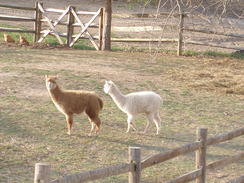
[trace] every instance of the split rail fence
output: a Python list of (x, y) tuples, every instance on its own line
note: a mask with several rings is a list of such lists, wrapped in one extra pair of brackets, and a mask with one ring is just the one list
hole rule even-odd
[[(74, 174), (66, 175), (60, 178), (54, 180), (50, 180), (50, 175), (51, 169), (49, 164), (45, 163), (37, 163), (35, 166), (35, 172), (34, 183), (78, 183), (95, 180), (107, 177), (121, 174), (128, 173), (128, 183), (140, 183), (142, 170), (152, 166), (191, 152), (195, 152), (195, 156), (196, 170), (193, 171), (169, 181), (163, 183), (183, 183), (188, 182), (194, 180), (198, 183), (205, 183), (206, 176), (206, 172), (215, 169), (224, 167), (229, 164), (239, 161), (244, 158), (244, 152), (224, 158), (220, 160), (213, 162), (209, 164), (206, 164), (207, 150), (208, 146), (216, 144), (227, 141), (240, 136), (244, 135), (244, 128), (242, 128), (226, 133), (218, 135), (213, 137), (207, 138), (207, 129), (199, 128), (201, 129), (197, 129), (197, 137), (195, 142), (187, 144), (177, 148), (151, 156), (145, 159), (141, 160), (141, 149), (138, 147), (129, 147), (129, 154), (128, 163), (122, 163), (104, 168), (97, 169)], [(244, 175), (241, 176), (229, 181), (228, 183), (244, 183)]]
[[(0, 27), (0, 31), (12, 32), (27, 33), (34, 33), (34, 42), (41, 42), (49, 35), (55, 36), (60, 44), (65, 44), (61, 38), (61, 37), (65, 37), (67, 41), (66, 42), (67, 46), (72, 47), (78, 39), (89, 39), (92, 44), (97, 50), (101, 50), (102, 46), (103, 24), (103, 18), (104, 8), (100, 8), (97, 12), (80, 11), (76, 11), (75, 7), (70, 6), (64, 10), (58, 9), (48, 8), (44, 8), (42, 3), (36, 2), (35, 7), (23, 7), (8, 5), (0, 5), (0, 8), (16, 9), (30, 11), (34, 12), (34, 18), (15, 16), (4, 15), (0, 14), (0, 20), (9, 21), (13, 21), (30, 22), (34, 23), (34, 30), (25, 30), (17, 28), (12, 28)], [(57, 25), (66, 26), (67, 28), (67, 33), (61, 33), (57, 31)], [(89, 33), (88, 28), (98, 28), (98, 35), (93, 36)], [(90, 20), (84, 24), (79, 16), (91, 16)], [(48, 13), (53, 13), (62, 14), (56, 19), (58, 20), (53, 20)], [(75, 35), (74, 32), (74, 27), (79, 27), (80, 31)], [(99, 18), (99, 25), (93, 23), (96, 18)], [(44, 29), (43, 23), (47, 23), (49, 27), (48, 29)], [(66, 21), (64, 20), (66, 15), (68, 16)], [(97, 44), (95, 40), (99, 40)]]
[[(98, 50), (102, 50), (103, 39), (108, 36), (106, 32), (105, 26), (105, 9), (101, 8), (95, 12), (80, 11), (76, 11), (75, 7), (70, 6), (64, 10), (49, 8), (44, 8), (42, 3), (37, 2), (33, 8), (29, 7), (21, 7), (9, 5), (0, 5), (0, 8), (6, 8), (23, 10), (30, 11), (34, 11), (34, 18), (14, 16), (0, 15), (0, 20), (13, 21), (34, 22), (34, 30), (25, 30), (14, 28), (8, 28), (0, 27), (0, 31), (14, 32), (27, 33), (34, 33), (34, 42), (41, 42), (45, 39), (47, 35), (51, 35), (55, 36), (58, 40), (60, 44), (64, 44), (61, 37), (65, 37), (67, 46), (72, 47), (78, 39), (89, 39), (93, 46)], [(187, 16), (187, 14), (183, 13), (170, 14), (170, 16), (179, 16), (178, 33), (178, 37), (174, 39), (153, 39), (131, 38), (111, 38), (110, 41), (113, 42), (173, 42), (178, 43), (177, 48), (177, 54), (182, 56), (182, 44), (191, 44), (200, 45), (230, 49), (239, 50), (243, 51), (244, 49), (243, 47), (232, 46), (228, 46), (219, 44), (208, 43), (197, 41), (184, 41), (183, 36), (185, 31), (195, 32), (209, 34), (239, 38), (244, 38), (243, 34), (226, 33), (201, 29), (203, 30), (192, 29), (184, 26), (184, 20)], [(113, 14), (113, 17), (135, 17), (135, 16), (144, 18), (149, 17), (154, 15), (146, 14)], [(57, 25), (62, 25), (67, 27), (67, 33), (59, 33), (56, 29)], [(87, 23), (83, 23), (79, 17), (80, 15), (84, 16), (91, 15), (91, 19)], [(48, 15), (49, 12), (54, 13), (61, 13), (57, 20), (52, 20)], [(98, 35), (93, 36), (88, 32), (88, 28), (98, 28)], [(74, 35), (74, 27), (80, 27), (80, 30), (78, 34)], [(48, 23), (49, 28), (43, 31), (43, 23)], [(99, 25), (93, 24), (94, 20), (99, 16)], [(121, 28), (121, 27), (112, 26), (112, 31)], [(68, 15), (68, 21), (62, 21), (66, 15)], [(169, 13), (162, 13), (159, 15), (169, 16), (169, 15)], [(133, 27), (127, 27), (126, 33), (127, 31)], [(152, 31), (154, 29), (151, 25)], [(141, 27), (142, 29), (146, 27)]]
[[(183, 36), (184, 36), (184, 32), (188, 31), (189, 32), (194, 32), (208, 34), (238, 38), (244, 38), (244, 34), (227, 33), (215, 31), (204, 29), (195, 29), (189, 28), (185, 26), (185, 22), (184, 20), (189, 16), (185, 13), (175, 13), (171, 14), (167, 13), (161, 13), (159, 14), (113, 14), (114, 17), (126, 17), (131, 18), (135, 17), (140, 18), (154, 18), (160, 16), (168, 16), (179, 17), (179, 21), (178, 26), (179, 27), (174, 30), (178, 31), (178, 37), (174, 39), (162, 38), (163, 39), (133, 38), (112, 38), (111, 41), (116, 42), (165, 42), (178, 43), (177, 46), (177, 55), (182, 55), (182, 50), (183, 52), (182, 45), (184, 44), (188, 44), (201, 45), (205, 46), (223, 48), (228, 49), (239, 50), (243, 51), (244, 47), (232, 46), (223, 45), (219, 44), (209, 43), (198, 41), (184, 41)], [(117, 31), (123, 31), (123, 30), (127, 32), (147, 31), (163, 31), (165, 27), (157, 26), (148, 26), (134, 27), (136, 28), (130, 27), (126, 27), (114, 26), (113, 25), (112, 30)]]

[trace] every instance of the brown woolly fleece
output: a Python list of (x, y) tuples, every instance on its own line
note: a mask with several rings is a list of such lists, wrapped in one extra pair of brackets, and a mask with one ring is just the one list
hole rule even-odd
[(100, 109), (101, 111), (103, 107), (103, 101), (94, 92), (79, 90), (62, 90), (57, 83), (57, 78), (55, 77), (50, 76), (46, 76), (46, 85), (49, 92), (51, 98), (58, 110), (64, 114), (66, 118), (68, 130), (68, 134), (70, 135), (73, 122), (73, 114), (79, 114), (83, 112), (85, 112), (86, 113), (91, 124), (91, 127), (90, 136), (96, 125), (96, 129), (95, 133), (99, 131), (101, 123), (99, 116)]
[(10, 35), (6, 34), (4, 34), (4, 41), (7, 43), (15, 43), (15, 41)]
[(19, 43), (22, 45), (29, 45), (29, 43), (24, 37), (20, 36), (19, 39)]

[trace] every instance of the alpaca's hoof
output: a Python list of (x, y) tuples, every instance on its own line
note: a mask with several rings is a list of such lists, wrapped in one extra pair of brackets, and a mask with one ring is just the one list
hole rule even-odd
[(71, 132), (67, 132), (68, 135), (71, 135)]

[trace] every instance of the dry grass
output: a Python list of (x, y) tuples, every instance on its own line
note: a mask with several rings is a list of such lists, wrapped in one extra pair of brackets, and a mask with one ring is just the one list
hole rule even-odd
[[(0, 182), (12, 183), (23, 182), (33, 182), (34, 164), (38, 162), (49, 162), (52, 166), (52, 179), (64, 174), (73, 173), (127, 161), (128, 146), (142, 146), (142, 157), (167, 150), (195, 140), (195, 132), (197, 127), (205, 127), (209, 129), (209, 136), (242, 127), (244, 123), (244, 98), (242, 93), (238, 93), (235, 88), (243, 89), (243, 60), (216, 58), (190, 57), (177, 57), (170, 55), (160, 55), (156, 58), (146, 53), (104, 52), (57, 49), (51, 50), (6, 47), (2, 45), (0, 49), (0, 117), (1, 124), (0, 133)], [(95, 90), (103, 99), (105, 105), (101, 115), (102, 129), (98, 137), (88, 137), (86, 133), (91, 129), (85, 115), (75, 117), (73, 136), (66, 135), (66, 125), (62, 114), (58, 112), (52, 103), (46, 91), (44, 78), (44, 74), (59, 75), (60, 83), (67, 89), (76, 89)], [(155, 136), (155, 128), (152, 124), (147, 135), (135, 131), (125, 135), (126, 127), (126, 115), (119, 111), (109, 96), (105, 95), (102, 90), (105, 79), (110, 79), (115, 81), (124, 93), (141, 90), (154, 90), (164, 98), (164, 103), (161, 108), (162, 126), (162, 134)], [(194, 154), (189, 154), (145, 170), (142, 176), (144, 183), (164, 181), (194, 169)], [(209, 148), (207, 161), (210, 162), (243, 151), (244, 138), (242, 137), (229, 142)], [(208, 173), (208, 181), (221, 183), (243, 174), (243, 160), (236, 164), (228, 166), (222, 171), (216, 171)], [(94, 182), (126, 182), (128, 175), (119, 175)], [(146, 124), (144, 116), (138, 116), (136, 123), (141, 132)], [(227, 90), (234, 90), (231, 94)]]

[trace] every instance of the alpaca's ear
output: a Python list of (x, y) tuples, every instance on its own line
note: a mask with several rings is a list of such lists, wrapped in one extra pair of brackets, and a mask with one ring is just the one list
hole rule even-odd
[(107, 82), (109, 81), (105, 80), (105, 84), (109, 83)]
[(108, 82), (109, 84), (113, 84), (113, 81), (109, 80)]

